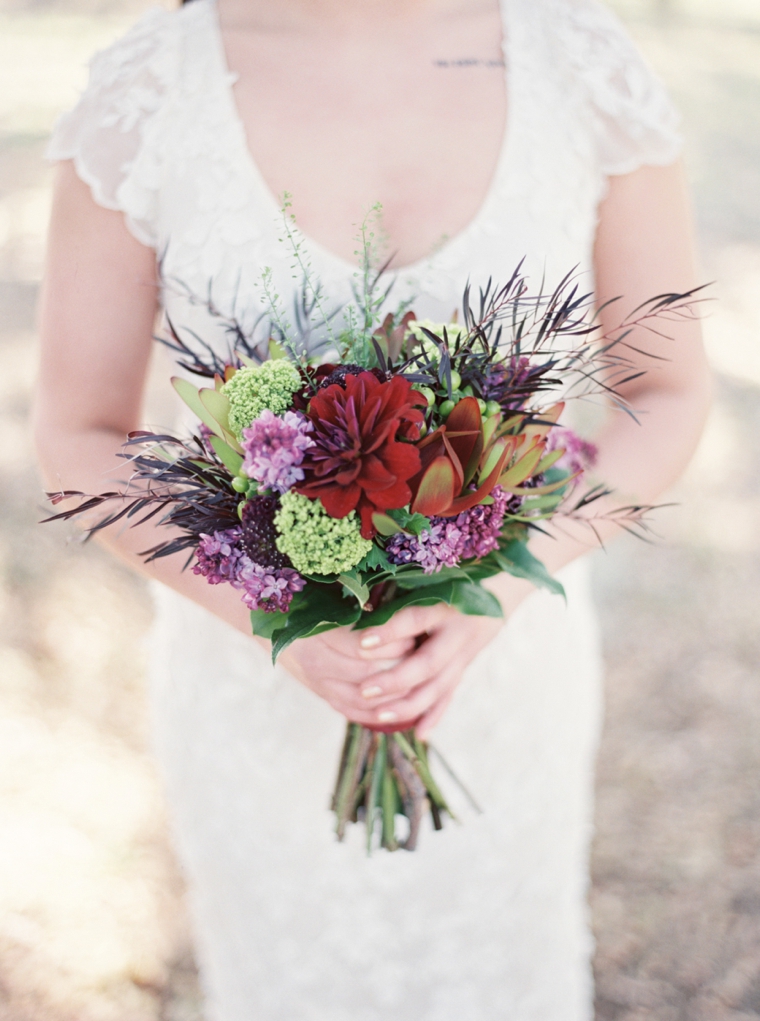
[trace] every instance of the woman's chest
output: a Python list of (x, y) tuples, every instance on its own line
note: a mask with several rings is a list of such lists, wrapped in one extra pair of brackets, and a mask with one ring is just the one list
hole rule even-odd
[[(399, 252), (398, 238), (406, 237), (396, 289), (441, 303), (437, 316), (450, 314), (468, 278), (473, 286), (506, 280), (523, 257), (530, 275), (555, 281), (575, 265), (589, 268), (597, 205), (603, 184), (588, 127), (534, 39), (514, 12), (505, 23), (505, 69), (501, 67), (494, 102), (501, 97), (500, 124), (483, 122), (479, 143), (446, 136), (448, 151), (434, 160), (424, 130), (399, 132), (394, 155), (375, 150), (374, 128), (356, 127), (356, 136), (341, 136), (345, 118), (330, 112), (330, 144), (323, 148), (316, 129), (312, 145), (304, 145), (296, 111), (287, 127), (270, 125), (275, 141), (259, 154), (251, 143), (211, 4), (198, 0), (189, 6), (198, 23), (185, 37), (177, 92), (157, 125), (153, 159), (144, 174), (160, 180), (157, 216), (164, 273), (197, 297), (213, 296), (220, 308), (243, 310), (250, 317), (266, 308), (261, 271), (271, 268), (274, 287), (291, 315), (306, 263), (311, 263), (314, 275), (343, 300), (356, 274), (356, 232), (369, 207), (380, 200), (384, 205), (384, 227), (394, 226), (387, 248)], [(303, 235), (300, 262), (284, 234), (278, 192), (290, 190)], [(470, 193), (471, 206), (453, 227), (441, 226), (455, 192), (452, 181), (474, 181), (479, 173), (480, 187)], [(282, 180), (275, 179), (261, 161), (281, 162)], [(480, 158), (487, 142), (493, 146), (487, 173)], [(273, 121), (282, 99), (274, 97), (268, 116)], [(439, 192), (429, 184), (437, 172), (444, 183)], [(349, 171), (340, 168), (354, 158), (364, 162)], [(304, 219), (303, 209), (323, 219)], [(357, 180), (364, 190), (350, 190)], [(366, 136), (366, 147), (355, 143)]]
[(370, 208), (380, 203), (388, 253), (397, 265), (408, 265), (427, 256), (447, 238), (459, 233), (476, 215), (490, 189), (504, 140), (508, 101), (499, 3), (489, 0), (484, 4), (464, 5), (467, 10), (427, 21), (404, 16), (373, 27), (371, 20), (338, 32), (271, 33), (224, 30), (224, 3), (220, 6), (223, 45), (228, 66), (235, 75), (234, 100), (250, 153), (270, 192), (278, 197), (289, 193), (297, 222), (306, 234), (343, 259), (353, 260), (358, 226)]

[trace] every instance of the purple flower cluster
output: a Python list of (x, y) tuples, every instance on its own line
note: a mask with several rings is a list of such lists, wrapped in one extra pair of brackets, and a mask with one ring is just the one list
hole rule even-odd
[(197, 563), (193, 567), (194, 573), (205, 577), (210, 584), (230, 583), (234, 588), (241, 590), (244, 603), (252, 610), (262, 609), (269, 612), (288, 610), (294, 593), (302, 590), (306, 581), (292, 568), (275, 568), (254, 563), (241, 547), (242, 529), (233, 528), (210, 535), (202, 534), (196, 552)]
[(487, 505), (477, 505), (469, 510), (462, 512), (455, 520), (463, 535), (460, 555), (460, 559), (481, 558), (498, 548), (498, 542), (510, 495), (498, 484), (490, 493), (494, 503)]
[(498, 541), (509, 498), (507, 493), (498, 485), (492, 490), (493, 503), (486, 505), (478, 505), (452, 518), (431, 517), (431, 528), (414, 537), (400, 532), (390, 538), (384, 550), (392, 563), (402, 565), (414, 563), (421, 567), (425, 574), (437, 573), (445, 566), (456, 566), (460, 561), (475, 558), (481, 558), (498, 548)]
[(236, 585), (242, 559), (247, 559), (245, 554), (238, 544), (241, 536), (241, 530), (237, 528), (217, 531), (212, 535), (203, 534), (196, 550), (197, 563), (193, 567), (194, 573), (205, 577), (209, 584), (218, 584), (226, 582)]
[(594, 444), (584, 440), (572, 430), (564, 427), (553, 427), (549, 434), (546, 449), (547, 453), (559, 449), (564, 449), (565, 453), (556, 463), (556, 467), (568, 471), (572, 474), (583, 472), (594, 465), (597, 455), (597, 448)]
[(440, 571), (443, 566), (456, 566), (459, 561), (459, 546), (462, 533), (453, 520), (433, 516), (430, 529), (426, 529), (418, 536), (397, 533), (388, 540), (385, 549), (386, 554), (391, 562), (398, 565), (415, 564), (423, 569), (425, 574), (430, 574)]
[(303, 480), (304, 472), (300, 467), (305, 451), (314, 445), (314, 441), (307, 435), (313, 428), (311, 423), (302, 413), (288, 411), (282, 416), (277, 416), (267, 409), (247, 428), (243, 430), (241, 444), (245, 453), (243, 472), (267, 488), (283, 494), (297, 482)]
[(243, 602), (252, 610), (263, 609), (271, 612), (275, 610), (286, 612), (289, 608), (293, 595), (305, 587), (305, 580), (294, 568), (281, 568), (263, 567), (246, 557), (238, 576), (238, 581), (243, 590)]

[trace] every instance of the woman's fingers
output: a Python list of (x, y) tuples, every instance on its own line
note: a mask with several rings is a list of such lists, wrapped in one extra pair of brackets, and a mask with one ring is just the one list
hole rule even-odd
[(402, 698), (379, 706), (375, 711), (375, 722), (379, 724), (393, 724), (406, 721), (415, 721), (423, 717), (442, 699), (451, 693), (461, 678), (461, 667), (453, 665), (415, 688)]
[(366, 660), (400, 658), (404, 656), (414, 649), (415, 639), (410, 636), (402, 637), (372, 644), (369, 649), (362, 649), (360, 643), (363, 632), (354, 632), (347, 628), (338, 628), (319, 636), (329, 648), (344, 656)]
[(403, 659), (395, 668), (371, 675), (362, 682), (361, 689), (364, 698), (374, 700), (379, 704), (399, 697), (438, 674), (445, 666), (451, 654), (451, 644), (445, 631), (441, 630), (429, 638), (414, 652)]
[(406, 640), (412, 644), (417, 636), (434, 631), (454, 612), (445, 603), (430, 607), (409, 607), (398, 612), (384, 625), (353, 633), (357, 636), (358, 654), (363, 658), (371, 658), (386, 646), (396, 642)]

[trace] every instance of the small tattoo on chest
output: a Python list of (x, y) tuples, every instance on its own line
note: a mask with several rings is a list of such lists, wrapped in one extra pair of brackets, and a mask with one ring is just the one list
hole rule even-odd
[(468, 68), (472, 67), (493, 68), (503, 68), (505, 63), (503, 58), (485, 59), (470, 57), (450, 60), (446, 59), (437, 59), (433, 61), (434, 66), (441, 68)]

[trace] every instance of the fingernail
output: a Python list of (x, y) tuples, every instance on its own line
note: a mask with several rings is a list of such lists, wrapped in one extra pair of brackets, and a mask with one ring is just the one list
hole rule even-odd
[(384, 690), (378, 686), (371, 686), (362, 690), (362, 696), (366, 699), (370, 699), (382, 694)]
[(375, 634), (371, 634), (363, 637), (360, 642), (361, 648), (366, 649), (377, 647), (381, 641), (380, 636)]
[(398, 717), (396, 713), (391, 711), (386, 711), (379, 712), (378, 717), (379, 722), (383, 723), (387, 723), (396, 721)]

